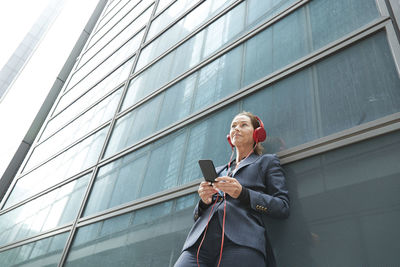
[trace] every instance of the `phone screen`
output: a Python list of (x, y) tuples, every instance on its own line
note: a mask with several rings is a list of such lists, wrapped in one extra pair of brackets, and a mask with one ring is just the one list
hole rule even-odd
[(213, 163), (211, 160), (199, 160), (198, 162), (205, 180), (211, 182), (215, 182), (215, 178), (217, 178), (217, 174)]

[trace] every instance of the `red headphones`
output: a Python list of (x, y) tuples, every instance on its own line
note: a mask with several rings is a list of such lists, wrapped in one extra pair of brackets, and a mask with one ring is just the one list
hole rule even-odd
[[(266, 133), (263, 122), (261, 120), (258, 116), (255, 116), (256, 120), (258, 121), (260, 126), (255, 129), (254, 128), (253, 136), (253, 140), (257, 143), (265, 141), (266, 137)], [(228, 134), (227, 137), (228, 142), (233, 148), (234, 146), (231, 141), (230, 134)]]

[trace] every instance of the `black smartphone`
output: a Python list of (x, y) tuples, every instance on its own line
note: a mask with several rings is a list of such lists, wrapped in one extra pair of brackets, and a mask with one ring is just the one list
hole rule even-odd
[(216, 177), (217, 179), (217, 174), (213, 163), (212, 160), (199, 160), (198, 162), (205, 180), (211, 182), (215, 182)]

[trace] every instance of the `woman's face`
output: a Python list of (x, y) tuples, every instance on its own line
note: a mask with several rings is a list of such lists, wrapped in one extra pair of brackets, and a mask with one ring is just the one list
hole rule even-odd
[(232, 143), (236, 146), (253, 146), (254, 141), (253, 138), (253, 133), (254, 129), (251, 123), (251, 121), (249, 117), (245, 115), (237, 115), (233, 120), (231, 124), (230, 135)]

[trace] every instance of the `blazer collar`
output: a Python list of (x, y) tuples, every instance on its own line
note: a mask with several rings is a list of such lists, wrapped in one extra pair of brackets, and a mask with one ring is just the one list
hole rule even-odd
[(241, 162), (240, 161), (239, 167), (233, 172), (236, 173), (241, 169), (252, 163), (259, 158), (259, 155), (258, 155), (253, 152), (252, 154)]
[[(240, 163), (238, 168), (233, 172), (236, 173), (239, 171), (239, 170), (252, 163), (259, 158), (259, 155), (252, 153), (250, 156), (245, 159)], [(229, 164), (225, 164), (225, 165), (218, 167), (216, 169), (217, 174), (220, 175), (221, 172), (225, 169), (227, 169), (228, 165)], [(231, 163), (235, 161), (235, 159), (233, 159)]]

